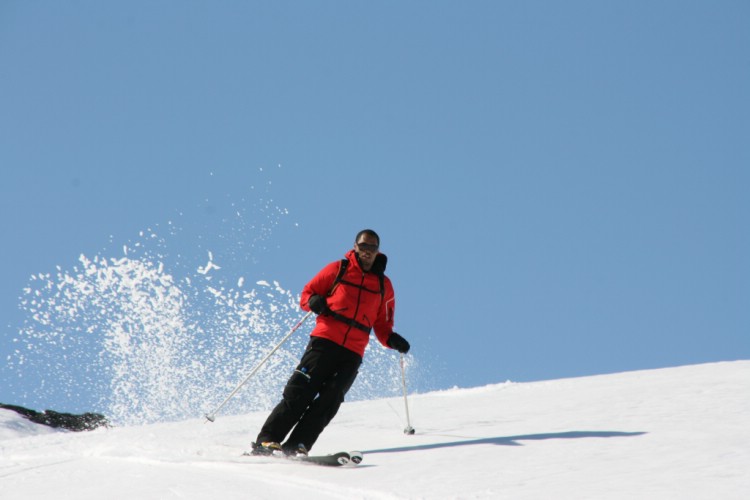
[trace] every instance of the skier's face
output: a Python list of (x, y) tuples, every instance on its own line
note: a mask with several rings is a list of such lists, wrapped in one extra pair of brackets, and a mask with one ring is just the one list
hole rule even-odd
[(362, 234), (356, 243), (354, 248), (359, 257), (359, 259), (364, 271), (370, 271), (375, 259), (379, 252), (378, 249), (379, 246), (377, 238), (368, 234)]

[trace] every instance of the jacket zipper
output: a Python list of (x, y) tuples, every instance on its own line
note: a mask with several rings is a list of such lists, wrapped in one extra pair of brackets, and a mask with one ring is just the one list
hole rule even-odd
[[(358, 310), (360, 305), (363, 288), (364, 286), (365, 274), (363, 271), (360, 285), (358, 288), (358, 296), (353, 318), (357, 322), (357, 318)], [(349, 333), (353, 327), (349, 326), (344, 336), (343, 341), (341, 345), (344, 346), (348, 338)]]

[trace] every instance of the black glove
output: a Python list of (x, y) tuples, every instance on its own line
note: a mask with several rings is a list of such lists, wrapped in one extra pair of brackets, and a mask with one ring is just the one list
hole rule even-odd
[(403, 354), (409, 353), (410, 346), (409, 342), (400, 335), (394, 332), (393, 331), (387, 342), (387, 344), (390, 348), (394, 349)]
[(318, 295), (312, 295), (308, 301), (308, 305), (311, 311), (319, 315), (324, 313), (329, 310), (325, 297)]

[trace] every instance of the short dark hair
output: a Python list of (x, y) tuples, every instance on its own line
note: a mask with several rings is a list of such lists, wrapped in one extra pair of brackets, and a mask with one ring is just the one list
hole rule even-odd
[(374, 230), (370, 229), (366, 229), (362, 230), (358, 233), (357, 234), (355, 238), (355, 243), (358, 243), (359, 240), (362, 235), (368, 235), (377, 239), (378, 243), (378, 245), (380, 244), (380, 240), (379, 236)]

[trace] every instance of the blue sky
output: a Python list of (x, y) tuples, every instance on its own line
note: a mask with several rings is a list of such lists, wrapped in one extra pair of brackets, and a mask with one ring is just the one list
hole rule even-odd
[[(19, 300), (33, 274), (73, 270), (81, 254), (114, 258), (151, 231), (166, 239), (155, 256), (174, 274), (206, 263), (208, 251), (222, 268), (218, 280), (275, 280), (295, 294), (323, 265), (344, 255), (358, 230), (369, 226), (380, 233), (397, 295), (396, 330), (410, 340), (424, 378), (419, 387), (434, 388), (556, 378), (750, 357), (750, 197), (750, 35), (748, 2), (439, 1), (429, 2), (97, 2), (7, 1), (0, 4), (0, 189), (2, 358), (12, 355), (20, 327), (31, 319)], [(0, 400), (10, 403), (36, 381), (13, 375), (0, 391)]]

